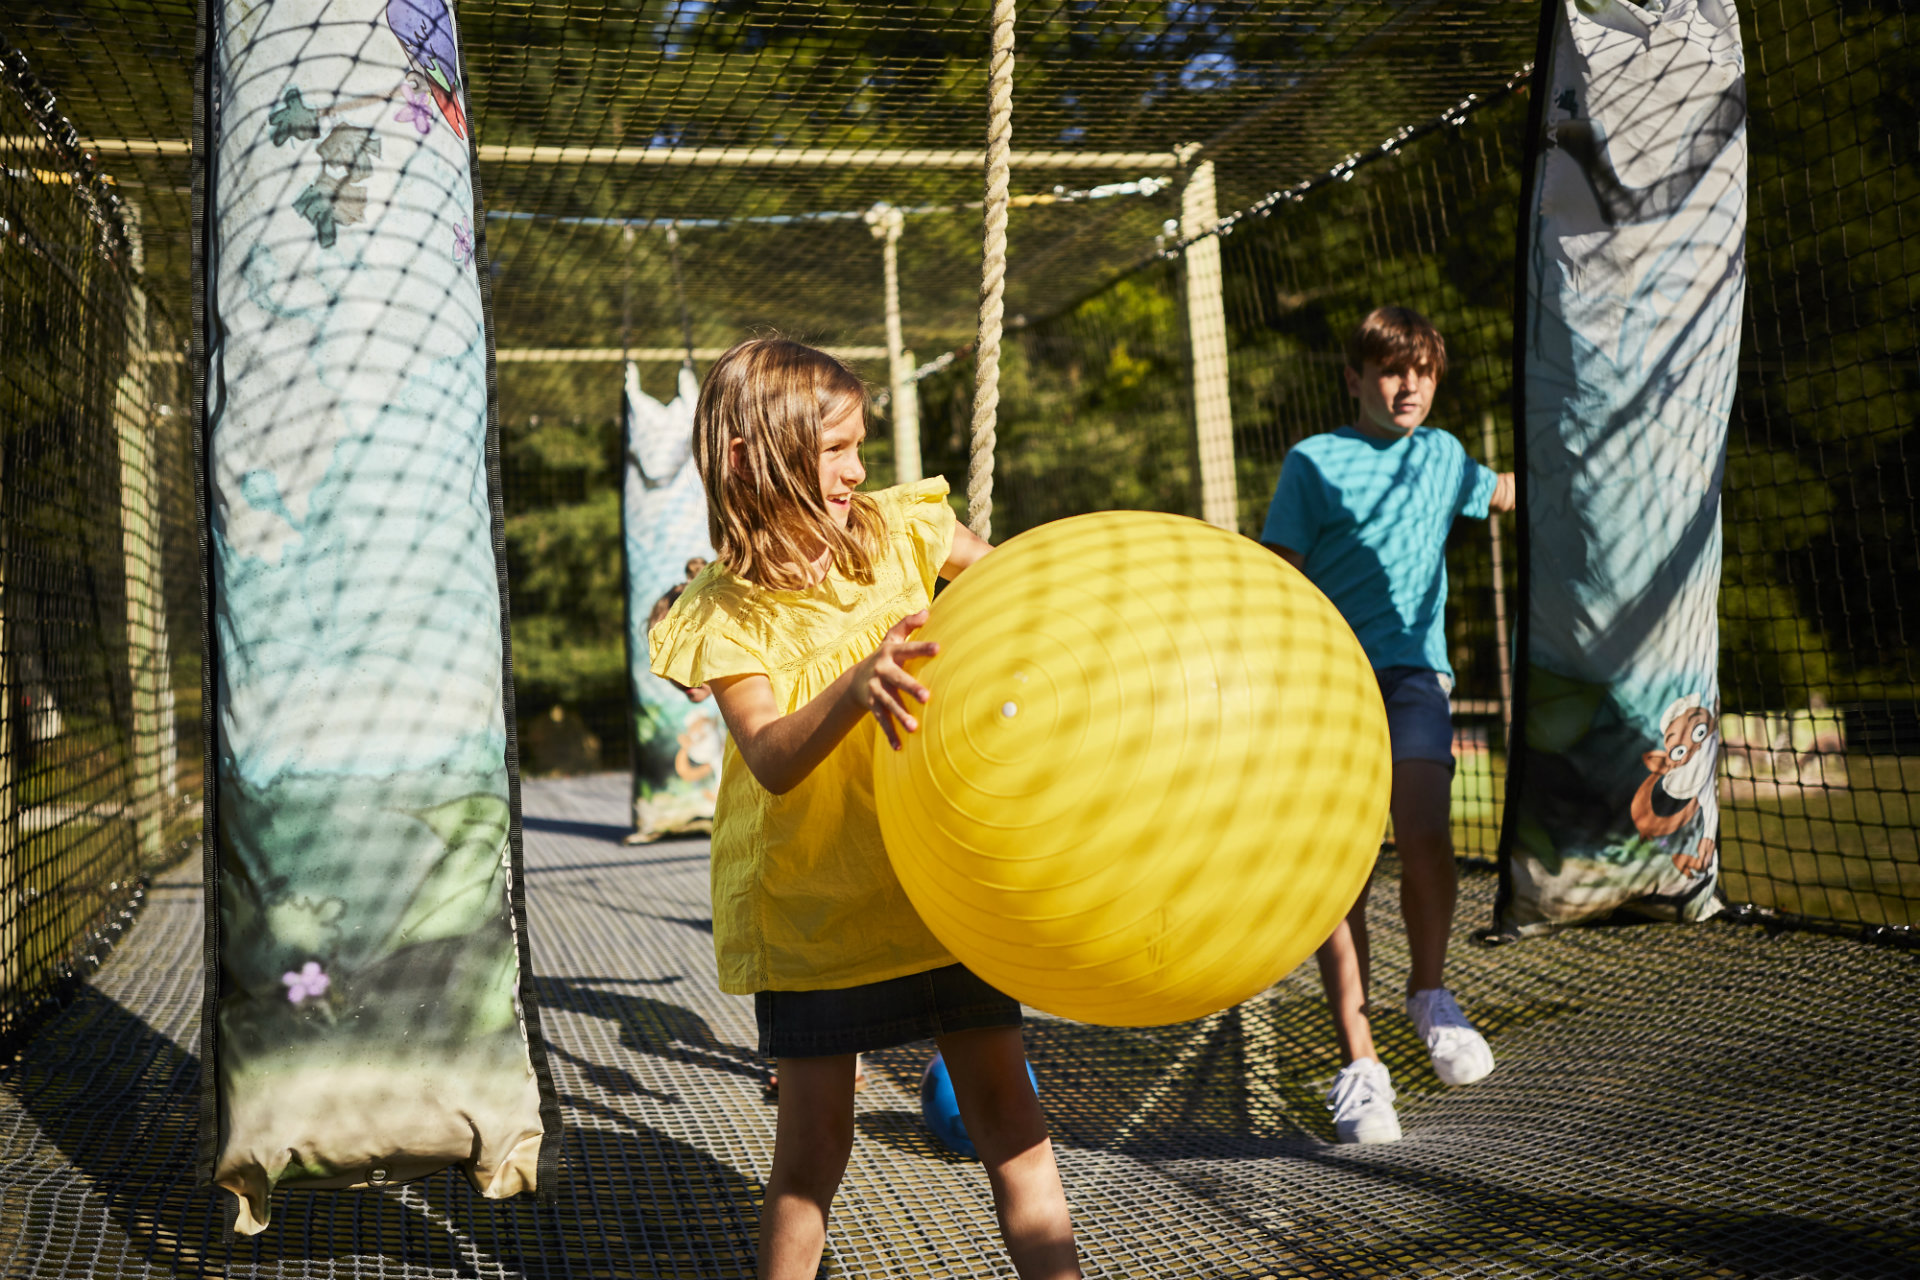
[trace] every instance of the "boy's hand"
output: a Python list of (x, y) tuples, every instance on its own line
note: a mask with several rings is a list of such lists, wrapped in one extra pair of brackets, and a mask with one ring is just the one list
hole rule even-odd
[(688, 701), (697, 704), (705, 701), (712, 696), (712, 688), (705, 684), (689, 687), (669, 677), (662, 677), (668, 683), (685, 695)]
[(1489, 504), (1491, 513), (1502, 513), (1514, 511), (1516, 503), (1516, 485), (1514, 472), (1498, 473), (1495, 488)]
[(1283, 560), (1294, 568), (1303, 572), (1305, 568), (1305, 555), (1293, 549), (1269, 543), (1264, 543)]
[(917, 720), (905, 710), (904, 701), (908, 695), (923, 705), (930, 699), (930, 692), (904, 669), (904, 662), (929, 658), (939, 653), (938, 643), (908, 641), (908, 637), (928, 620), (926, 609), (900, 620), (888, 632), (877, 649), (857, 666), (847, 692), (848, 700), (873, 714), (894, 750), (901, 749), (901, 731), (914, 732), (919, 728)]

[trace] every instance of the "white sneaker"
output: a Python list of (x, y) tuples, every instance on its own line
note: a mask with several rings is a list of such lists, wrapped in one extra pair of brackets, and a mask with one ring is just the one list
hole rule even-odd
[(1436, 1075), (1448, 1086), (1466, 1085), (1480, 1080), (1492, 1072), (1494, 1060), (1487, 1042), (1461, 1011), (1450, 991), (1444, 987), (1417, 991), (1407, 1000), (1407, 1012), (1428, 1049)]
[(1338, 1141), (1343, 1144), (1379, 1144), (1399, 1141), (1402, 1135), (1397, 1115), (1392, 1104), (1396, 1095), (1391, 1085), (1388, 1069), (1376, 1059), (1363, 1058), (1345, 1067), (1336, 1077), (1325, 1102), (1333, 1114)]

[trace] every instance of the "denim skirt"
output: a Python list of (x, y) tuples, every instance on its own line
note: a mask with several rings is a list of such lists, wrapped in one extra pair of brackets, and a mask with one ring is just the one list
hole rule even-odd
[(1020, 1003), (1008, 998), (958, 963), (929, 971), (847, 988), (810, 991), (763, 991), (755, 994), (760, 1054), (770, 1058), (830, 1056), (873, 1051), (953, 1032), (1023, 1025)]

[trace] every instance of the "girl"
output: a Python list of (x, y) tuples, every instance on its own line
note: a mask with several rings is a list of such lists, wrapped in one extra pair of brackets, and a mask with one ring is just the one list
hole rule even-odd
[(698, 575), (650, 636), (652, 670), (686, 687), (709, 686), (729, 729), (712, 836), (714, 931), (721, 989), (755, 995), (761, 1053), (777, 1060), (779, 1097), (775, 1148), (760, 1228), (759, 1276), (813, 1278), (822, 1254), (828, 1210), (852, 1150), (855, 1054), (933, 1036), (947, 1062), (964, 1122), (990, 1178), (1002, 1235), (1020, 1277), (1079, 1277), (1071, 1224), (1042, 1112), (1026, 1075), (1019, 1006), (956, 963), (920, 921), (891, 870), (880, 837), (871, 782), (872, 753), (882, 734), (892, 750), (919, 727), (907, 703), (926, 704), (931, 694), (905, 667), (938, 647), (908, 638), (924, 620), (936, 576), (954, 577), (991, 548), (955, 522), (940, 478), (863, 495), (866, 387), (844, 364), (822, 352), (782, 339), (752, 339), (730, 349), (706, 375), (696, 410), (694, 452), (707, 492), (715, 562)]

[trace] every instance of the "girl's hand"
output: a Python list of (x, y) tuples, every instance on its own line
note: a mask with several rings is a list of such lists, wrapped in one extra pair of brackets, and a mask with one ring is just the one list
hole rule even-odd
[(846, 694), (850, 704), (874, 715), (893, 750), (902, 748), (901, 731), (914, 732), (920, 727), (903, 703), (908, 695), (923, 705), (930, 700), (929, 690), (904, 669), (904, 662), (927, 659), (939, 653), (938, 643), (909, 641), (908, 637), (928, 620), (928, 611), (922, 610), (899, 621), (888, 632), (875, 651), (854, 668)]
[(903, 663), (930, 658), (940, 650), (936, 643), (909, 641), (910, 634), (928, 620), (924, 610), (894, 624), (873, 654), (843, 671), (826, 689), (792, 712), (782, 714), (768, 675), (755, 673), (714, 679), (710, 686), (740, 757), (756, 781), (771, 794), (783, 795), (801, 783), (869, 712), (878, 720), (892, 747), (900, 749), (900, 731), (916, 732), (919, 722), (905, 710), (905, 699), (909, 694), (923, 704), (930, 700), (928, 690), (905, 671)]

